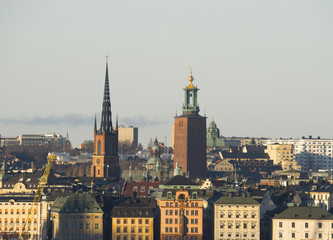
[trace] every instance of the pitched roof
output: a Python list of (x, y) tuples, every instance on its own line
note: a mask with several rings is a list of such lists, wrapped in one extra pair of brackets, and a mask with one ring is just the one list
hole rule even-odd
[(233, 197), (224, 196), (220, 198), (214, 203), (217, 204), (261, 204), (252, 198), (246, 197), (235, 196)]
[(178, 175), (177, 175), (173, 177), (168, 181), (163, 185), (169, 186), (172, 185), (198, 185), (200, 184), (196, 183), (188, 178), (184, 176)]
[(125, 197), (129, 197), (132, 196), (132, 193), (135, 192), (137, 197), (146, 196), (148, 196), (150, 188), (158, 188), (159, 186), (159, 182), (127, 182), (124, 187), (123, 194)]
[(123, 205), (114, 207), (112, 211), (112, 218), (118, 218), (123, 217), (127, 218), (132, 217), (146, 218), (150, 218), (154, 217), (154, 215), (151, 207), (141, 203), (130, 203), (124, 204)]
[(54, 203), (51, 208), (52, 212), (67, 213), (78, 213), (82, 212), (89, 213), (103, 213), (103, 212), (101, 208), (96, 201), (91, 195), (92, 194), (87, 193), (83, 192), (85, 193), (76, 193), (69, 196), (59, 196)]
[(319, 219), (332, 218), (332, 215), (328, 212), (324, 210), (319, 207), (300, 206), (298, 207), (290, 207), (284, 211), (279, 214), (275, 215), (273, 219)]

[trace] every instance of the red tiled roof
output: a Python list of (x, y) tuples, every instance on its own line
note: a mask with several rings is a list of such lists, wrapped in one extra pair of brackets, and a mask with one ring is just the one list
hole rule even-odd
[(133, 192), (137, 192), (137, 197), (141, 197), (146, 196), (149, 194), (149, 189), (152, 188), (158, 188), (159, 186), (159, 182), (129, 182), (127, 183), (126, 183), (124, 188), (123, 195), (126, 197), (131, 197)]

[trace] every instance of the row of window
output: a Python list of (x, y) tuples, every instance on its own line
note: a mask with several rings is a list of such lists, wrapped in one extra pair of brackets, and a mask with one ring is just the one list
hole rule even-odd
[(178, 216), (178, 214), (180, 215), (184, 214), (186, 216), (198, 216), (198, 210), (173, 210), (175, 211), (171, 210), (165, 210), (165, 215), (173, 215), (174, 212), (174, 215)]
[[(9, 221), (12, 225), (14, 223), (14, 219), (12, 217), (10, 220), (6, 218), (5, 219), (1, 219), (0, 217), (0, 224), (5, 223), (6, 225)], [(15, 222), (18, 223), (20, 223), (20, 219), (18, 217)], [(22, 218), (21, 221), (21, 223), (25, 223), (25, 218)], [(36, 219), (35, 217), (33, 222), (36, 223), (37, 223), (37, 217)], [(31, 221), (32, 223), (31, 218), (29, 218), (28, 220), (29, 224)]]
[[(80, 224), (74, 223), (72, 223), (70, 230), (74, 230), (72, 229), (76, 230), (78, 228), (80, 229), (84, 229), (84, 223), (78, 223)], [(64, 228), (65, 230), (69, 229), (69, 223), (64, 223)], [(85, 229), (90, 229), (90, 223), (86, 223)], [(94, 228), (95, 229), (99, 229), (99, 223), (95, 223)]]
[[(8, 213), (13, 214), (15, 213), (14, 209), (10, 209), (10, 212), (8, 209), (4, 209), (4, 213), (1, 208), (0, 210), (0, 214), (10, 214)], [(23, 211), (19, 211), (21, 210), (19, 209), (16, 209), (16, 214), (25, 214), (26, 212), (30, 214), (31, 213), (31, 209), (27, 209), (29, 210), (27, 212), (26, 209), (21, 209)], [(37, 209), (34, 209), (34, 213), (36, 214), (37, 213)]]
[[(240, 229), (241, 227), (241, 223), (237, 223), (236, 222), (235, 227), (236, 229)], [(232, 223), (228, 223), (228, 229), (234, 228), (233, 227), (234, 225)], [(243, 223), (243, 229), (247, 229), (248, 227), (248, 223)], [(223, 222), (221, 225), (220, 223), (220, 227), (221, 229), (226, 228), (226, 226)], [(251, 224), (251, 229), (255, 229), (256, 228), (256, 224), (254, 223)]]
[[(198, 207), (198, 202), (195, 203), (193, 202), (189, 204), (187, 201), (186, 206), (186, 207), (190, 207), (188, 206), (194, 207)], [(173, 202), (166, 202), (166, 204), (167, 208), (168, 206), (172, 207), (173, 206)], [(178, 202), (175, 202), (175, 207), (178, 207)]]
[[(71, 217), (72, 216), (67, 216), (66, 214), (65, 219), (73, 218), (71, 219), (84, 219), (85, 216), (79, 215), (81, 216), (77, 216), (75, 215)], [(93, 217), (96, 219), (98, 219), (100, 217), (96, 215), (96, 216)], [(86, 216), (87, 219), (90, 219), (92, 217), (90, 216)]]
[(163, 240), (197, 240), (200, 238), (197, 236), (165, 236), (164, 235)]
[[(322, 239), (323, 238), (323, 234), (321, 233), (311, 233), (311, 238), (317, 238), (313, 235), (316, 234), (314, 235), (318, 236), (318, 239)], [(290, 235), (286, 233), (285, 235), (281, 232), (279, 232), (279, 238), (285, 238), (282, 236)], [(310, 233), (304, 233), (304, 238), (307, 239), (310, 237)], [(296, 238), (296, 233), (291, 233), (291, 238)], [(331, 237), (333, 240), (333, 233), (331, 233)]]
[(137, 221), (139, 225), (140, 224), (143, 224), (143, 221), (145, 224), (149, 224), (149, 219), (144, 219), (144, 222), (143, 219), (131, 219), (129, 222), (128, 219), (123, 219), (123, 221), (120, 220), (122, 219), (117, 219), (117, 224), (121, 224), (121, 222), (124, 224), (128, 224), (130, 222), (132, 224), (136, 224)]
[(65, 233), (63, 235), (64, 239), (68, 239), (75, 240), (79, 239), (82, 240), (80, 239), (89, 240), (102, 240), (102, 236), (101, 235), (96, 233), (96, 234), (93, 235), (80, 233), (80, 234), (73, 233), (70, 237), (69, 234)]
[[(178, 233), (178, 227), (165, 227), (165, 233)], [(198, 233), (198, 227), (189, 227), (191, 228), (186, 227), (185, 229), (185, 233)]]
[[(165, 220), (165, 224), (174, 224), (172, 223), (178, 224), (178, 218), (173, 219), (171, 218), (166, 218)], [(190, 219), (190, 223), (193, 224), (198, 224), (198, 219), (192, 219), (194, 218)], [(188, 219), (184, 220), (187, 222), (185, 223), (188, 223)]]
[[(291, 225), (292, 228), (295, 228), (296, 224), (295, 222), (292, 222)], [(305, 224), (305, 228), (308, 228), (309, 227), (309, 223), (307, 222), (303, 223)], [(279, 222), (279, 227), (282, 228), (283, 226), (283, 222)], [(322, 223), (316, 223), (318, 224), (318, 228), (322, 228)], [(331, 228), (333, 228), (333, 223), (331, 223)]]
[[(197, 199), (198, 197), (198, 192), (193, 192), (192, 195), (192, 199)], [(167, 197), (168, 199), (172, 199), (172, 192), (167, 192)], [(185, 198), (184, 194), (180, 194), (178, 197), (178, 199), (185, 199)]]
[[(241, 214), (240, 213), (236, 213), (235, 216), (236, 218), (240, 218)], [(248, 213), (244, 213), (243, 216), (243, 218), (247, 218), (249, 214)], [(221, 213), (220, 214), (220, 218), (224, 218), (225, 214), (223, 212)], [(233, 216), (233, 214), (232, 213), (228, 213), (228, 218), (232, 218)], [(253, 218), (257, 217), (256, 216), (256, 214), (252, 213), (251, 216)]]
[[(228, 234), (222, 233), (220, 233), (220, 237), (228, 237), (228, 238), (232, 237), (232, 233), (226, 233)], [(256, 233), (255, 235), (253, 232), (250, 236), (250, 234), (245, 234), (247, 233), (243, 234), (244, 239), (245, 238), (250, 237), (255, 238)], [(237, 238), (241, 238), (242, 236), (243, 235), (239, 233), (235, 233), (235, 237)]]
[[(116, 233), (128, 233), (130, 231), (132, 233), (136, 233), (135, 229), (136, 231), (135, 227), (117, 227), (116, 229)], [(140, 227), (138, 227), (137, 232), (139, 233), (143, 233), (143, 228), (145, 231), (145, 233), (149, 233), (149, 227), (144, 227), (146, 228)]]
[(150, 240), (152, 239), (148, 236), (130, 236), (124, 235), (126, 236), (118, 236), (117, 235), (116, 240)]

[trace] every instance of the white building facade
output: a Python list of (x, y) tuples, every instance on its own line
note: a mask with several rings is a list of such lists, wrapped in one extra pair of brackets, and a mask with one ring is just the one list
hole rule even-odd
[(297, 240), (316, 239), (320, 240), (321, 239), (325, 240), (329, 239), (333, 239), (333, 219), (331, 214), (325, 211), (318, 207), (289, 207), (289, 208), (277, 215), (272, 219), (272, 240), (283, 240), (288, 239)]
[(247, 239), (256, 240), (260, 240), (260, 204), (255, 200), (249, 197), (231, 196), (229, 192), (229, 196), (222, 197), (214, 203), (214, 240), (240, 239), (249, 240)]
[(295, 159), (302, 168), (302, 170), (333, 170), (333, 139), (329, 139), (313, 138), (310, 135), (309, 138), (293, 139), (283, 139), (267, 140), (267, 144), (293, 144), (295, 152)]

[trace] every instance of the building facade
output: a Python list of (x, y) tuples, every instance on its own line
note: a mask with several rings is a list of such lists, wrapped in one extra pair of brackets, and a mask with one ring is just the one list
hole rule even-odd
[(22, 134), (15, 138), (11, 137), (10, 138), (2, 137), (1, 140), (1, 147), (5, 146), (14, 145), (25, 145), (23, 146), (30, 145), (36, 145), (53, 144), (57, 146), (62, 146), (64, 143), (66, 139), (61, 135), (57, 133), (49, 133), (47, 134)]
[(43, 199), (33, 207), (34, 194), (12, 194), (2, 194), (0, 198), (0, 233), (1, 235), (0, 239), (18, 239), (21, 235), (23, 231), (29, 239), (47, 239), (48, 211), (48, 204), (44, 197)]
[(136, 127), (130, 126), (126, 127), (123, 125), (119, 125), (118, 132), (118, 140), (120, 144), (123, 142), (124, 142), (135, 145), (136, 147), (138, 144), (138, 128)]
[(108, 63), (106, 63), (106, 70), (104, 92), (102, 111), (101, 124), (99, 130), (97, 127), (96, 119), (95, 117), (94, 138), (94, 143), (93, 158), (91, 168), (91, 178), (101, 178), (118, 179), (120, 176), (120, 172), (118, 150), (118, 124), (116, 124), (116, 128), (113, 130), (112, 123), (111, 110), (110, 95), (109, 84), (108, 67)]
[(272, 220), (272, 239), (274, 240), (291, 239), (295, 240), (316, 239), (333, 239), (333, 219), (331, 214), (318, 207), (304, 207), (290, 207), (281, 213), (276, 215)]
[(214, 204), (214, 240), (241, 239), (253, 239), (260, 240), (260, 204), (255, 200), (249, 197), (243, 196), (233, 196), (232, 193), (228, 193), (228, 196), (224, 196), (217, 200)]
[(52, 234), (53, 240), (62, 240), (66, 239), (75, 240), (83, 239), (96, 240), (103, 240), (103, 211), (97, 203), (95, 199), (88, 193), (76, 193), (69, 196), (63, 197), (58, 197), (55, 201), (51, 208), (51, 214), (53, 225)]
[(154, 240), (154, 215), (151, 207), (148, 206), (141, 203), (128, 203), (121, 206), (117, 206), (113, 208), (112, 213), (112, 240), (125, 240), (123, 239), (132, 240)]
[(302, 137), (301, 139), (283, 139), (267, 140), (267, 144), (286, 144), (293, 145), (295, 152), (294, 151), (296, 163), (301, 166), (302, 170), (317, 170), (321, 169), (326, 170), (333, 170), (333, 139), (321, 139), (320, 137), (316, 138), (312, 138), (310, 135), (309, 138)]
[(202, 192), (199, 185), (184, 176), (176, 175), (163, 185), (159, 185), (162, 190), (163, 188), (162, 196), (157, 198), (157, 202), (160, 212), (160, 239), (163, 240), (179, 239), (184, 240), (200, 240), (204, 239), (203, 234), (203, 215), (204, 201), (202, 197)]
[(297, 162), (295, 159), (295, 151), (292, 144), (267, 144), (267, 148), (266, 151), (270, 158), (273, 162), (274, 165), (281, 165), (282, 169), (285, 170), (292, 170), (290, 169), (300, 170), (301, 166), (297, 164)]
[(191, 71), (191, 74), (189, 78), (190, 84), (184, 88), (185, 94), (185, 101), (182, 110), (183, 112), (181, 116), (176, 116), (174, 126), (174, 170), (177, 166), (181, 167), (184, 175), (190, 175), (191, 178), (204, 178), (206, 175), (206, 117), (200, 116), (199, 113), (199, 106), (197, 100), (197, 93), (199, 89), (192, 83), (194, 79)]

